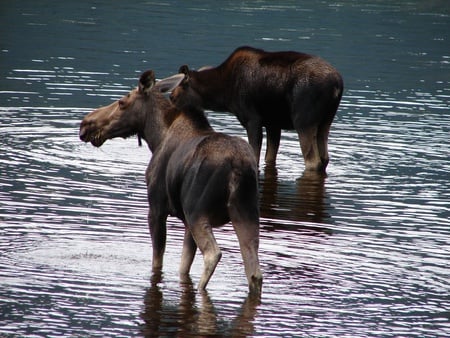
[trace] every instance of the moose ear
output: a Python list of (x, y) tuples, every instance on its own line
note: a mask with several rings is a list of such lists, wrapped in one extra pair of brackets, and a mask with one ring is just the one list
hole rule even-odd
[(140, 76), (139, 83), (138, 87), (140, 92), (147, 94), (151, 88), (155, 85), (155, 76), (153, 71), (151, 70), (147, 70)]
[(182, 65), (179, 69), (178, 73), (182, 73), (186, 75), (190, 74), (189, 73), (189, 67), (186, 65)]
[(186, 75), (185, 76), (182, 82), (184, 84), (188, 83), (190, 78), (189, 73), (190, 71), (188, 66), (187, 65), (183, 65), (179, 68), (178, 73), (182, 74)]
[(185, 74), (177, 74), (161, 80), (156, 83), (154, 87), (157, 90), (163, 93), (173, 90), (176, 87), (182, 82), (185, 77)]

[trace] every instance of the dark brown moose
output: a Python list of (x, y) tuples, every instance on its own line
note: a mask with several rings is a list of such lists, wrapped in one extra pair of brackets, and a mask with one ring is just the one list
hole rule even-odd
[(238, 238), (251, 294), (261, 294), (262, 278), (258, 257), (259, 235), (259, 220), (257, 166), (252, 150), (248, 143), (242, 139), (215, 132), (211, 127), (202, 111), (192, 109), (180, 110), (160, 93), (169, 91), (179, 84), (183, 77), (178, 75), (156, 82), (153, 71), (146, 71), (141, 76), (137, 87), (121, 99), (107, 106), (97, 109), (85, 116), (80, 126), (80, 139), (99, 147), (108, 139), (136, 135), (145, 140), (153, 154), (146, 172), (146, 179), (150, 209), (148, 218), (153, 250), (152, 268), (155, 273), (162, 269), (166, 240), (166, 220), (169, 214), (179, 218), (185, 223), (185, 232), (180, 269), (181, 278), (187, 278), (197, 247), (202, 251), (204, 262), (204, 269), (198, 286), (200, 290), (205, 289), (221, 257), (221, 252), (212, 233), (212, 227), (222, 225), (231, 221)]
[(269, 52), (249, 47), (239, 47), (220, 66), (193, 71), (185, 65), (180, 67), (179, 73), (185, 73), (185, 80), (172, 92), (171, 99), (179, 108), (191, 107), (221, 111), (228, 111), (235, 115), (246, 129), (249, 141), (258, 160), (260, 156), (264, 126), (267, 134), (267, 148), (265, 159), (267, 164), (275, 165), (282, 129), (295, 129), (298, 133), (306, 170), (324, 171), (329, 161), (328, 148), (328, 137), (331, 125), (339, 105), (343, 91), (343, 80), (336, 69), (319, 57), (297, 52)]

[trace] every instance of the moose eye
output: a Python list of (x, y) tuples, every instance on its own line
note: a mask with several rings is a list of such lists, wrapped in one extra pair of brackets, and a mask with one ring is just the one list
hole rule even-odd
[(122, 99), (121, 98), (118, 102), (120, 110), (121, 108), (122, 110), (125, 106), (125, 101)]

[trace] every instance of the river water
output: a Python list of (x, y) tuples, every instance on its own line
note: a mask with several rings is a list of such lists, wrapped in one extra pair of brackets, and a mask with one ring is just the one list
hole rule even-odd
[[(153, 2), (83, 1), (63, 2), (23, 0), (0, 3), (0, 325), (0, 336), (54, 337), (59, 336), (123, 337), (138, 336), (356, 337), (450, 337), (450, 164), (449, 160), (450, 36), (450, 7), (446, 1), (280, 1), (179, 1)], [(305, 175), (296, 134), (284, 131), (276, 169), (261, 167), (261, 234), (260, 257), (265, 280), (261, 302), (247, 297), (247, 286), (237, 242), (230, 224), (214, 231), (224, 255), (204, 295), (195, 291), (203, 265), (200, 254), (192, 268), (192, 283), (180, 284), (177, 273), (184, 227), (178, 220), (170, 217), (163, 275), (151, 275), (151, 245), (147, 227), (147, 208), (144, 172), (151, 155), (135, 138), (111, 140), (98, 149), (78, 140), (78, 126), (85, 113), (125, 94), (135, 85), (140, 72), (152, 68), (160, 78), (173, 74), (183, 63), (195, 68), (218, 64), (239, 45), (250, 45), (270, 50), (297, 50), (323, 56), (340, 70), (345, 80), (345, 93), (330, 134), (329, 149), (331, 158), (326, 177)], [(245, 132), (234, 117), (226, 113), (207, 112), (215, 129), (245, 138)]]

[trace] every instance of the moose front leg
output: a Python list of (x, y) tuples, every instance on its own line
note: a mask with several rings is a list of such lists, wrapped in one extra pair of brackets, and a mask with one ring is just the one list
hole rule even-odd
[(247, 132), (248, 140), (248, 141), (254, 152), (257, 163), (259, 163), (260, 156), (262, 143), (263, 133), (261, 121), (257, 119), (253, 119), (248, 122), (245, 126)]
[(272, 126), (266, 126), (267, 144), (265, 159), (266, 164), (273, 165), (275, 165), (276, 161), (277, 154), (279, 147), (281, 135), (281, 128)]
[(152, 242), (153, 255), (152, 262), (152, 267), (153, 271), (161, 270), (163, 263), (163, 258), (165, 250), (166, 242), (166, 221), (167, 217), (166, 215), (162, 215), (156, 210), (150, 208), (148, 219), (148, 224)]

